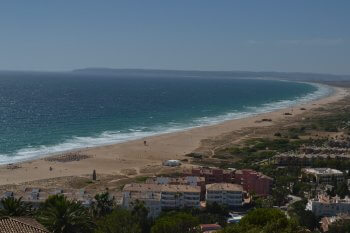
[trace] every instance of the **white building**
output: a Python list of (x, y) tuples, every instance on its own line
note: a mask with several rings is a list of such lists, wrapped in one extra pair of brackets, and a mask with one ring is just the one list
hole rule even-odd
[(161, 200), (162, 204), (161, 202), (162, 209), (170, 209), (179, 208), (190, 207), (199, 208), (200, 206), (200, 194), (201, 190), (199, 186), (183, 185), (162, 185)]
[(200, 192), (201, 190), (199, 186), (183, 185), (154, 184), (140, 184), (132, 183), (124, 186), (123, 193), (123, 197), (122, 206), (126, 208), (131, 209), (133, 204), (136, 200), (143, 201), (145, 205), (150, 211), (150, 216), (156, 216), (164, 209), (172, 209), (188, 207), (199, 208), (200, 206)]
[(206, 185), (206, 201), (207, 203), (211, 203), (215, 202), (219, 204), (226, 205), (227, 205), (231, 207), (238, 207), (243, 206), (243, 188), (241, 185), (229, 183), (212, 183), (214, 184), (210, 184)]
[(310, 210), (311, 211), (317, 216), (335, 216), (339, 214), (346, 214), (346, 213), (350, 214), (350, 200), (347, 196), (345, 199), (341, 199), (337, 196), (333, 198), (330, 197), (325, 195), (319, 195), (317, 198), (309, 200), (306, 206), (306, 210)]
[(316, 183), (319, 184), (328, 184), (332, 185), (335, 183), (340, 183), (344, 181), (344, 176), (343, 172), (340, 171), (335, 169), (327, 168), (305, 168), (301, 170), (305, 175), (314, 177)]
[(123, 195), (123, 199), (122, 206), (127, 209), (132, 209), (135, 203), (138, 201), (142, 202), (149, 211), (149, 217), (153, 217), (153, 218), (159, 215), (161, 211), (161, 199), (160, 201), (161, 194), (159, 193), (155, 193), (129, 192), (124, 192)]

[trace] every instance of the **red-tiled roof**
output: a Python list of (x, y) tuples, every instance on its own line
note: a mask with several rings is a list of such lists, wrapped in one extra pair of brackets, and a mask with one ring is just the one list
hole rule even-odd
[(50, 233), (42, 227), (39, 226), (41, 225), (34, 220), (33, 219), (29, 221), (27, 220), (21, 219), (17, 219), (5, 217), (5, 218), (0, 219), (0, 233)]
[(220, 230), (222, 227), (220, 225), (216, 224), (201, 224), (200, 227), (201, 231), (207, 231)]

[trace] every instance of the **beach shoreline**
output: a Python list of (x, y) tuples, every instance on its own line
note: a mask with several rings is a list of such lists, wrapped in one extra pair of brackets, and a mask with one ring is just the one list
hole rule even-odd
[[(331, 86), (318, 83), (308, 82), (301, 82), (285, 80), (278, 80), (282, 82), (302, 83), (314, 86), (318, 89), (317, 90), (296, 98), (297, 99), (282, 100), (273, 102), (269, 102), (257, 107), (247, 107), (247, 109), (239, 112), (228, 112), (215, 116), (203, 117), (195, 119), (190, 123), (186, 123), (174, 126), (160, 126), (160, 129), (147, 132), (140, 130), (133, 130), (133, 132), (138, 132), (139, 135), (135, 135), (128, 138), (121, 139), (120, 137), (126, 136), (124, 132), (113, 133), (113, 131), (105, 131), (96, 136), (90, 137), (75, 137), (54, 145), (23, 148), (10, 155), (0, 155), (0, 165), (19, 163), (55, 156), (67, 153), (77, 153), (81, 150), (91, 148), (118, 144), (150, 137), (190, 130), (196, 128), (216, 125), (224, 123), (228, 121), (250, 117), (265, 113), (273, 112), (279, 110), (324, 98), (332, 94), (334, 90)], [(275, 80), (270, 78), (259, 78), (265, 80)], [(114, 135), (119, 135), (119, 137), (115, 137)]]
[[(229, 120), (213, 125), (197, 127), (181, 131), (162, 134), (115, 144), (87, 148), (72, 151), (88, 156), (78, 161), (68, 161), (62, 162), (58, 160), (51, 160), (47, 159), (57, 156), (56, 154), (16, 163), (14, 170), (5, 165), (0, 165), (0, 184), (15, 184), (37, 180), (67, 176), (79, 176), (91, 174), (94, 169), (100, 174), (119, 175), (124, 175), (133, 170), (134, 175), (144, 173), (143, 171), (153, 166), (159, 166), (163, 160), (170, 159), (184, 159), (186, 155), (200, 148), (203, 140), (212, 139), (221, 135), (251, 127), (261, 127), (268, 126), (282, 120), (295, 117), (308, 111), (337, 101), (348, 95), (347, 88), (331, 87), (334, 91), (328, 96), (308, 102), (270, 112), (258, 114), (244, 118)], [(292, 112), (292, 115), (284, 115), (285, 112)], [(271, 119), (271, 121), (260, 121), (263, 119)], [(143, 145), (146, 139), (147, 145)], [(300, 110), (303, 108), (307, 110)]]

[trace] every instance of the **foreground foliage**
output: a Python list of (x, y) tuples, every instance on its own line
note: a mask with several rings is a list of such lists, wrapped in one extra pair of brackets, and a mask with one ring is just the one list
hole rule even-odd
[(39, 210), (37, 220), (46, 227), (46, 228), (54, 233), (86, 233), (93, 232), (94, 226), (91, 216), (87, 208), (83, 206), (78, 202), (68, 200), (65, 196), (61, 195), (55, 195), (49, 197), (43, 204)]
[(167, 214), (166, 214), (157, 219), (157, 220), (151, 229), (151, 233), (180, 233), (178, 232), (185, 233), (195, 233), (199, 232), (197, 227), (199, 223), (199, 222), (198, 218), (194, 217), (190, 214), (189, 213), (177, 212), (172, 212)]
[(114, 205), (115, 201), (114, 198), (111, 198), (108, 192), (103, 192), (105, 193), (97, 194), (94, 197), (96, 201), (93, 205), (92, 208), (93, 215), (98, 218), (101, 217), (102, 217), (112, 212), (113, 208), (115, 207)]
[(137, 220), (129, 211), (122, 209), (116, 209), (106, 216), (97, 222), (97, 228), (95, 232), (98, 233), (141, 233), (141, 227)]
[(342, 221), (338, 221), (330, 226), (328, 232), (329, 233), (350, 233), (350, 220), (340, 220)]
[(234, 224), (223, 229), (220, 233), (286, 233), (303, 232), (297, 225), (295, 221), (287, 219), (286, 215), (281, 211), (277, 209), (271, 208), (262, 208), (251, 211), (245, 216), (242, 219), (238, 224)]
[(13, 197), (8, 197), (4, 199), (1, 199), (0, 204), (1, 202), (2, 209), (0, 209), (0, 216), (4, 216), (15, 217), (30, 215), (32, 214), (32, 210), (31, 205), (22, 201), (22, 198), (17, 199)]

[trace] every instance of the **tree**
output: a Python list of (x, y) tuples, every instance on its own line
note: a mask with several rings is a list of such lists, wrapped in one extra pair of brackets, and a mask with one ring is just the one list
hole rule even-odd
[(270, 196), (266, 197), (253, 197), (254, 204), (256, 208), (272, 208), (274, 203), (274, 199)]
[(114, 205), (114, 198), (115, 197), (111, 198), (108, 192), (103, 192), (105, 193), (97, 194), (94, 197), (96, 201), (94, 204), (92, 208), (93, 210), (93, 215), (97, 217), (102, 217), (112, 212)]
[(200, 221), (200, 223), (217, 223), (221, 225), (222, 226), (226, 225), (227, 218), (229, 214), (229, 210), (227, 206), (223, 205), (220, 205), (216, 202), (212, 202), (214, 203), (207, 203), (207, 205), (205, 211), (199, 214), (198, 217)]
[(100, 219), (97, 223), (97, 228), (95, 232), (96, 233), (141, 233), (141, 227), (139, 224), (129, 211), (122, 209), (116, 209), (111, 212), (111, 213)]
[(228, 216), (229, 212), (229, 211), (228, 207), (223, 205), (220, 205), (216, 202), (212, 202), (214, 203), (208, 203), (206, 207), (206, 211), (211, 214), (218, 214), (224, 216)]
[(152, 222), (148, 217), (149, 210), (145, 207), (144, 202), (142, 202), (138, 200), (137, 199), (135, 203), (133, 203), (133, 208), (131, 212), (132, 215), (136, 220), (139, 224), (142, 230), (142, 233), (146, 233), (150, 231), (151, 226)]
[(271, 208), (261, 208), (250, 211), (246, 216), (245, 215), (239, 223), (227, 227), (222, 230), (221, 233), (281, 233), (290, 233), (299, 232), (300, 228), (298, 228), (297, 223), (292, 220), (288, 220), (285, 214), (281, 211), (277, 209)]
[(8, 197), (6, 198), (1, 200), (0, 202), (2, 207), (0, 210), (0, 216), (23, 216), (30, 215), (31, 213), (32, 207), (30, 204), (22, 202), (22, 198), (17, 199), (13, 197)]
[(197, 233), (198, 231), (199, 219), (187, 213), (177, 212), (173, 212), (175, 213), (170, 213), (158, 218), (155, 223), (152, 227), (151, 229), (151, 233)]
[(329, 227), (328, 233), (350, 233), (350, 220), (338, 220)]
[(305, 210), (306, 204), (306, 200), (302, 200), (296, 202), (291, 205), (291, 209), (289, 212), (290, 216), (294, 217), (297, 221), (300, 226), (303, 226), (307, 228), (312, 231), (313, 230), (318, 226), (318, 220), (316, 216), (311, 211), (307, 210)]
[(348, 195), (349, 195), (349, 190), (347, 184), (345, 182), (341, 182), (343, 183), (337, 185), (336, 188), (335, 193), (341, 197), (342, 198), (343, 198)]
[(87, 209), (82, 206), (80, 202), (72, 201), (68, 200), (65, 196), (61, 195), (55, 195), (49, 197), (43, 204), (39, 210), (37, 220), (46, 227), (46, 228), (54, 233), (88, 233), (93, 231), (94, 225), (91, 217)]
[(285, 187), (276, 187), (272, 192), (272, 196), (274, 201), (274, 205), (281, 206), (285, 204), (287, 199), (288, 191)]

